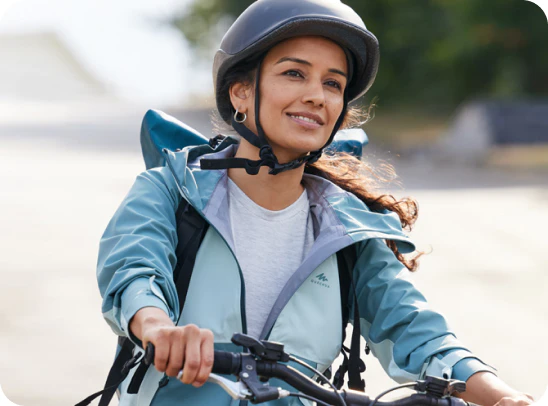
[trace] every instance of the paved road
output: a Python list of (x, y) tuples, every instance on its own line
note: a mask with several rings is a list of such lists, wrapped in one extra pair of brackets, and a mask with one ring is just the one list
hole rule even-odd
[[(0, 223), (2, 227), (0, 265), (3, 293), (0, 297), (0, 344), (2, 361), (0, 384), (8, 397), (19, 405), (53, 406), (73, 404), (101, 387), (113, 356), (115, 339), (101, 317), (99, 296), (95, 278), (95, 264), (98, 241), (108, 220), (140, 171), (144, 168), (139, 154), (137, 125), (121, 124), (109, 133), (102, 131), (109, 125), (95, 128), (101, 135), (83, 137), (77, 126), (64, 133), (43, 126), (31, 136), (20, 136), (29, 128), (20, 128), (10, 131), (0, 128)], [(548, 383), (548, 307), (546, 300), (548, 281), (547, 237), (548, 221), (548, 175), (540, 173), (508, 173), (401, 160), (394, 156), (392, 160), (408, 188), (395, 193), (412, 195), (420, 201), (421, 216), (413, 235), (420, 248), (434, 251), (423, 259), (421, 270), (412, 278), (429, 299), (431, 306), (445, 313), (457, 334), (472, 350), (499, 369), (500, 376), (512, 385), (539, 397)], [(377, 394), (391, 385), (374, 359), (368, 356), (368, 370), (365, 374), (370, 394)]]

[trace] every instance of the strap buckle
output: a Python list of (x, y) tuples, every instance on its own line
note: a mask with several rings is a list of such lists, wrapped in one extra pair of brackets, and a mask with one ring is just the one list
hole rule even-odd
[(126, 362), (124, 364), (122, 368), (122, 374), (126, 377), (128, 373), (129, 375), (129, 371), (141, 362), (143, 358), (143, 353), (140, 353), (135, 356)]

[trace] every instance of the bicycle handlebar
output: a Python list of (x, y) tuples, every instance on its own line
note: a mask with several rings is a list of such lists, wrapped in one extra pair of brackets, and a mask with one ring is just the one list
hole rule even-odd
[[(334, 391), (323, 387), (305, 375), (290, 366), (273, 361), (256, 360), (257, 375), (269, 378), (277, 378), (282, 380), (298, 390), (322, 401), (334, 405), (339, 405), (339, 399)], [(461, 399), (453, 397), (437, 398), (431, 395), (423, 394), (413, 394), (405, 398), (393, 401), (382, 402), (382, 401), (375, 402), (375, 405), (382, 406), (476, 406), (472, 403), (466, 402)], [(244, 354), (221, 351), (216, 350), (214, 356), (214, 365), (212, 371), (213, 373), (229, 375), (237, 375), (241, 372), (242, 356), (252, 356), (249, 354)], [(372, 404), (374, 400), (364, 393), (351, 390), (344, 390), (340, 392), (348, 406), (368, 406)]]

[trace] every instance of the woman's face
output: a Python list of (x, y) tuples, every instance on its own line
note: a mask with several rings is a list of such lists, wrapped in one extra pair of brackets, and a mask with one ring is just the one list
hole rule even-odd
[[(327, 142), (342, 111), (344, 90), (347, 83), (347, 62), (345, 52), (335, 43), (322, 37), (310, 37), (293, 38), (278, 44), (269, 51), (262, 64), (260, 83), (260, 122), (270, 144), (281, 163), (290, 161), (311, 151), (319, 149)], [(251, 91), (248, 98), (239, 107), (243, 107), (247, 113), (248, 117), (245, 123), (253, 132), (257, 133), (254, 114), (254, 95)]]

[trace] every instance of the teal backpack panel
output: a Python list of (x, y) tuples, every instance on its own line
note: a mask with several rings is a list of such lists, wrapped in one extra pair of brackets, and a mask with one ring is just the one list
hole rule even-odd
[[(209, 139), (196, 130), (173, 117), (161, 111), (150, 109), (144, 116), (141, 128), (141, 147), (147, 170), (148, 169), (165, 165), (165, 160), (162, 150), (165, 148), (169, 150), (174, 151), (190, 146), (208, 144)], [(326, 150), (330, 151), (345, 152), (357, 157), (362, 157), (363, 149), (368, 143), (368, 137), (362, 129), (346, 129), (337, 132), (332, 143)]]
[(363, 148), (369, 143), (368, 137), (362, 129), (344, 129), (337, 132), (332, 143), (325, 149), (328, 151), (341, 152), (345, 152), (357, 157), (361, 157), (363, 153)]
[(147, 112), (144, 117), (141, 128), (141, 146), (143, 155), (147, 169), (164, 166), (165, 160), (162, 151), (164, 148), (173, 151), (189, 146), (207, 144), (209, 139), (204, 136), (194, 129), (171, 116), (158, 110), (147, 110)]

